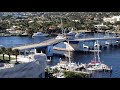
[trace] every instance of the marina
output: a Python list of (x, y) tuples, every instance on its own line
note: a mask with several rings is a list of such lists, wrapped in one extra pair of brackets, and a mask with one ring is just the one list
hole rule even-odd
[(118, 12), (61, 12), (7, 12), (0, 12), (0, 24), (1, 22), (0, 29), (0, 78), (120, 78), (120, 40), (120, 13)]
[[(119, 68), (118, 66), (114, 66), (114, 65), (119, 64), (117, 60), (119, 60), (119, 46), (115, 47), (114, 47), (106, 49), (102, 48), (100, 53), (100, 58), (103, 60), (100, 62), (103, 62), (109, 66), (112, 66), (112, 76), (111, 74), (110, 78), (119, 77), (119, 75), (114, 73), (118, 73), (119, 72), (118, 68)], [(73, 62), (77, 64), (77, 63), (81, 64), (79, 63), (88, 64), (92, 60), (94, 56), (94, 52), (92, 53), (75, 52), (70, 52), (71, 60), (71, 62)], [(47, 60), (47, 61), (50, 66), (57, 65), (58, 62), (59, 64), (59, 60), (61, 57), (63, 61), (68, 61), (69, 56), (69, 52), (68, 52), (64, 50), (60, 51), (58, 50), (54, 50), (54, 52), (55, 54), (53, 55), (51, 59)], [(18, 37), (18, 40), (15, 41), (17, 42), (15, 43), (10, 44), (12, 43), (9, 44), (14, 46), (10, 46), (12, 47), (17, 45), (14, 45), (18, 42), (16, 41), (19, 41), (18, 43), (20, 43), (20, 38), (21, 39), (21, 43), (23, 43), (24, 42), (22, 38), (30, 38), (27, 40), (31, 40), (29, 41), (34, 40), (32, 41), (39, 43), (37, 42), (41, 42), (45, 40), (49, 40), (49, 37), (43, 37), (43, 40), (39, 39), (38, 37), (33, 39), (34, 38), (26, 37), (19, 37), (21, 36), (17, 37), (19, 36), (15, 37), (15, 35), (14, 38), (16, 38), (17, 39)], [(99, 76), (94, 75), (96, 74), (95, 73), (99, 73), (97, 72), (96, 71), (93, 76), (94, 77), (92, 78), (97, 77), (97, 78), (102, 77), (102, 78), (107, 77), (105, 76), (109, 77), (106, 75), (103, 77), (104, 76), (100, 76), (101, 75), (102, 75), (105, 73), (101, 74), (101, 72), (100, 72)], [(89, 37), (91, 37), (95, 35), (90, 33), (89, 34), (88, 33)], [(65, 55), (65, 57), (63, 57), (58, 55), (54, 55), (57, 54), (57, 53), (61, 55)], [(6, 37), (0, 37), (3, 39), (8, 40), (8, 39), (5, 39), (5, 38), (8, 38)], [(9, 37), (10, 40), (10, 38), (13, 38), (13, 36)], [(113, 57), (113, 53), (117, 53), (114, 55)], [(34, 43), (32, 42), (26, 42), (29, 43)], [(13, 41), (12, 42), (15, 40), (13, 39), (12, 39)], [(5, 45), (5, 44), (6, 43), (2, 44)], [(6, 46), (8, 46), (7, 44)]]

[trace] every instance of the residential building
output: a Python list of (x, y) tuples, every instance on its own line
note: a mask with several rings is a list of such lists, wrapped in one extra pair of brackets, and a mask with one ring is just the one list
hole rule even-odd
[(104, 16), (103, 21), (105, 22), (116, 23), (114, 22), (120, 21), (120, 16), (114, 16), (110, 18), (105, 18)]

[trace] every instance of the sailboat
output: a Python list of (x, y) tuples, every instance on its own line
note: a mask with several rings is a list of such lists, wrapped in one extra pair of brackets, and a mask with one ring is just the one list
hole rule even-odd
[(105, 64), (101, 62), (99, 54), (99, 47), (100, 45), (98, 43), (98, 39), (96, 43), (95, 41), (94, 49), (97, 49), (97, 54), (95, 51), (94, 54), (94, 59), (92, 60), (91, 61), (88, 65), (86, 69), (92, 71), (111, 71), (112, 69), (112, 67), (110, 68)]
[[(99, 57), (99, 47), (100, 45), (98, 44), (98, 41), (94, 43), (94, 50), (97, 50), (97, 52), (94, 52), (94, 57), (93, 60), (91, 60), (91, 62), (88, 65), (95, 65), (101, 63), (101, 61), (100, 61), (100, 57)], [(96, 53), (98, 53), (96, 54)], [(98, 56), (96, 57), (96, 56)], [(97, 60), (97, 59), (99, 59)], [(97, 57), (98, 57), (98, 58)]]
[[(65, 69), (63, 70), (68, 70), (72, 71), (76, 69), (74, 68), (78, 68), (78, 65), (75, 63), (71, 62), (70, 49), (68, 51), (69, 56), (68, 54), (68, 57), (69, 61), (68, 62), (64, 61), (63, 62), (61, 58), (59, 59), (59, 63), (55, 66), (53, 68), (57, 67), (59, 70)], [(68, 48), (70, 48), (69, 45), (69, 40), (68, 43)]]
[[(69, 47), (68, 52), (68, 62), (62, 61), (60, 58), (60, 62), (61, 62), (63, 63), (59, 63), (59, 65), (67, 70), (72, 71), (77, 71), (75, 70), (85, 66), (85, 64), (80, 64), (80, 65), (76, 63), (72, 62), (71, 61), (70, 50), (69, 43), (69, 39), (68, 41), (68, 49)], [(81, 70), (80, 72), (82, 73)], [(85, 71), (84, 73), (86, 73)]]
[[(61, 57), (59, 60), (60, 62), (56, 65), (51, 67), (52, 70), (56, 69), (60, 71), (61, 72), (66, 71), (70, 71), (78, 73), (82, 73), (86, 74), (91, 75), (92, 72), (86, 71), (86, 69), (84, 68), (86, 65), (87, 64), (82, 64), (82, 62), (79, 66), (79, 63), (77, 64), (73, 62), (71, 62), (70, 49), (68, 50), (69, 56), (69, 61), (68, 62), (64, 61), (62, 61)], [(60, 73), (59, 72), (57, 77), (59, 77)], [(68, 40), (68, 45), (69, 45), (69, 41)], [(69, 46), (68, 46), (68, 47), (69, 47)]]

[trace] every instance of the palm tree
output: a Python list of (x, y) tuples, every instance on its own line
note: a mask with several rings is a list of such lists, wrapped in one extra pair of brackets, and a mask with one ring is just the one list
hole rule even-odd
[(3, 55), (3, 59), (4, 61), (4, 56), (6, 52), (6, 48), (5, 47), (1, 47), (1, 52)]
[(16, 57), (16, 64), (17, 62), (17, 57), (19, 54), (19, 50), (18, 49), (14, 49), (13, 52)]
[(12, 52), (12, 48), (8, 48), (6, 51), (6, 54), (9, 55), (9, 62), (10, 60), (10, 55), (11, 55), (13, 51)]
[[(2, 54), (2, 51), (0, 47), (0, 54)], [(1, 60), (1, 59), (0, 58), (0, 60)]]

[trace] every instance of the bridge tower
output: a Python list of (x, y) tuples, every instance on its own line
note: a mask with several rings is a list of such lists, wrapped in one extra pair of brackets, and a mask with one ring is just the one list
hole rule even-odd
[(66, 50), (69, 51), (67, 50), (72, 51), (78, 51), (79, 49), (79, 41), (69, 41), (69, 44), (68, 42), (64, 42), (64, 43), (66, 46)]
[(85, 51), (89, 50), (89, 47), (92, 47), (90, 48), (94, 47), (94, 44), (95, 40), (91, 42), (77, 41), (69, 41), (69, 45), (68, 42), (64, 42), (64, 43), (66, 46), (66, 50), (69, 51), (67, 50), (74, 51)]

